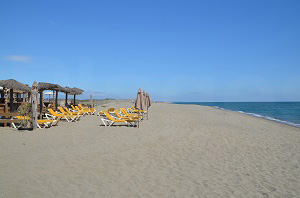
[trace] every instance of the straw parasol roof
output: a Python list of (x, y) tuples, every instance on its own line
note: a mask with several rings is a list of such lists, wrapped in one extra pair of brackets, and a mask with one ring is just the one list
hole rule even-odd
[(65, 92), (66, 91), (65, 88), (57, 84), (58, 88), (54, 90), (56, 90), (60, 92)]
[(42, 91), (45, 90), (55, 90), (59, 87), (57, 86), (59, 85), (50, 83), (43, 82), (39, 82), (38, 85), (38, 90)]
[(10, 89), (17, 90), (19, 90), (27, 92), (31, 92), (31, 91), (30, 87), (29, 87), (24, 84), (17, 81), (13, 79), (9, 79), (7, 80), (0, 80), (0, 86), (3, 87)]
[(64, 92), (63, 90), (63, 92), (69, 94), (73, 93), (73, 89), (67, 86), (65, 87), (63, 87)]
[(71, 94), (76, 95), (80, 95), (85, 91), (83, 90), (75, 87), (70, 89), (72, 89), (72, 90)]

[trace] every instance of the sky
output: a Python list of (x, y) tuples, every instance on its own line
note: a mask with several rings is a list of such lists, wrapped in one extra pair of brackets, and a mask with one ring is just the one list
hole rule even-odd
[(32, 86), (33, 81), (56, 83), (63, 86), (76, 87), (86, 90), (80, 99), (89, 98), (90, 93), (95, 98), (135, 98), (139, 87), (151, 94), (152, 100), (198, 102), (213, 101), (300, 101), (300, 0), (282, 0), (225, 0), (180, 0), (135, 0), (111, 0), (63, 1), (1, 0), (0, 5), (0, 79), (14, 79)]

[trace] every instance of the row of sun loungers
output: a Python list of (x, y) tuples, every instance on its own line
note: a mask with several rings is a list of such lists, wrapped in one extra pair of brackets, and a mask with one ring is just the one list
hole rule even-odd
[(128, 126), (137, 126), (137, 123), (143, 119), (143, 117), (147, 112), (142, 110), (138, 110), (133, 107), (126, 110), (126, 108), (121, 108), (116, 110), (113, 108), (111, 108), (107, 110), (103, 110), (98, 113), (99, 114), (97, 115), (102, 117), (101, 120), (105, 127), (106, 126), (112, 126), (116, 123), (123, 123)]
[[(75, 122), (80, 120), (83, 116), (88, 115), (95, 115), (97, 109), (91, 108), (85, 108), (80, 104), (77, 106), (71, 105), (71, 108), (63, 107), (58, 107), (59, 111), (55, 111), (51, 108), (48, 109), (48, 113), (44, 114), (45, 119), (41, 119), (37, 120), (37, 128), (48, 128), (52, 126), (56, 126), (60, 121), (64, 120), (68, 122)], [(136, 109), (132, 106), (133, 107), (127, 109), (123, 108), (118, 109), (112, 108), (98, 112), (97, 116), (101, 116), (101, 120), (104, 126), (112, 126), (116, 123), (122, 123), (128, 126), (137, 126), (138, 122), (140, 122), (147, 113), (148, 112), (144, 110), (140, 110)], [(28, 116), (14, 116), (11, 123), (12, 127), (18, 128), (22, 125), (18, 124), (22, 121), (28, 121), (32, 119)]]
[[(46, 113), (45, 116), (46, 119), (41, 119), (37, 120), (37, 127), (40, 128), (46, 128), (57, 125), (59, 121), (64, 120), (68, 122), (72, 122), (79, 121), (82, 116), (89, 115), (94, 115), (97, 111), (93, 108), (84, 108), (80, 103), (77, 107), (72, 105), (72, 109), (70, 109), (66, 107), (59, 107), (59, 113), (57, 110), (57, 112), (50, 108), (48, 109), (49, 113)], [(26, 116), (17, 116), (13, 117), (18, 121), (26, 120), (30, 120), (30, 117)], [(14, 128), (18, 128), (19, 126), (16, 121), (11, 123)]]

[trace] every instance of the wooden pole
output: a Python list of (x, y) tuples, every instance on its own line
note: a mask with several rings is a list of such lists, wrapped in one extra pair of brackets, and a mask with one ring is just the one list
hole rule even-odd
[(40, 119), (42, 119), (42, 115), (43, 105), (43, 92), (44, 91), (40, 90), (40, 116), (39, 114)]
[(10, 89), (10, 113), (14, 112), (13, 111), (13, 104), (14, 100), (13, 95), (13, 89)]
[(1, 97), (3, 100), (4, 96), (4, 87), (3, 90), (1, 92)]
[(91, 105), (93, 105), (92, 96), (91, 94), (90, 97), (90, 108), (94, 107)]
[(66, 94), (65, 103), (65, 107), (67, 107), (68, 94), (67, 92)]
[(37, 84), (35, 80), (32, 86), (32, 96), (31, 94), (32, 102), (32, 123), (33, 129), (34, 131), (37, 127), (38, 114), (37, 107), (37, 99), (38, 93)]
[(57, 112), (58, 106), (58, 90), (56, 90), (56, 94), (55, 103), (55, 109)]
[(74, 107), (76, 104), (76, 94), (74, 94)]
[[(7, 97), (7, 95), (5, 93), (4, 96), (5, 98), (4, 99), (5, 105), (4, 109), (5, 107), (4, 112), (4, 113), (8, 113), (8, 107), (7, 100), (8, 102)], [(7, 123), (4, 123), (4, 127), (8, 126), (7, 125)], [(5, 90), (5, 88), (3, 88), (3, 93)], [(7, 118), (5, 115), (4, 118)], [(6, 98), (5, 96), (6, 95)]]

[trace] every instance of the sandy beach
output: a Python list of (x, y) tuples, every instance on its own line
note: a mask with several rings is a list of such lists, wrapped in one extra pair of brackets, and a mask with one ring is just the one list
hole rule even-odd
[[(145, 120), (140, 124), (140, 128), (126, 127), (103, 127), (99, 116), (85, 116), (81, 121), (72, 123), (60, 122), (58, 126), (43, 130), (39, 129), (33, 132), (23, 132), (10, 128), (0, 128), (0, 197), (10, 198), (27, 197), (33, 198), (72, 197), (208, 197), (300, 197), (300, 129), (247, 115), (196, 105), (182, 105), (158, 103), (152, 105), (149, 115), (149, 120)], [(104, 107), (97, 107), (98, 111), (110, 107), (129, 107), (131, 103), (121, 102), (117, 104), (109, 104)]]

